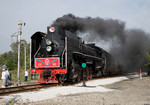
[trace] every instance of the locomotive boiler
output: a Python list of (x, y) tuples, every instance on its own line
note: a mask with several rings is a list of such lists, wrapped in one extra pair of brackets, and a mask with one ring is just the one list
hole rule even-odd
[(81, 38), (67, 30), (65, 30), (59, 27), (48, 27), (47, 29), (47, 33), (39, 32), (37, 32), (31, 36), (31, 55), (30, 59), (31, 69), (31, 73), (38, 73), (40, 76), (38, 80), (38, 83), (59, 83), (63, 84), (66, 81), (80, 81), (83, 76), (83, 72), (82, 67), (81, 68), (82, 63), (86, 63), (87, 67), (86, 68), (86, 73), (85, 75), (87, 79), (91, 79), (93, 77), (99, 77), (103, 75), (103, 76), (114, 73), (114, 72), (118, 72), (118, 66), (116, 69), (116, 66), (112, 63), (114, 62), (112, 57), (111, 56), (111, 55), (101, 48), (98, 47), (93, 44), (84, 44), (84, 43)]

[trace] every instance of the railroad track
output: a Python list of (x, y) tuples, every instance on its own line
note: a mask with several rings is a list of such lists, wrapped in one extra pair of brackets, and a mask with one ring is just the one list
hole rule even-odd
[[(2, 96), (6, 95), (16, 93), (30, 91), (37, 91), (42, 88), (47, 88), (59, 86), (64, 86), (62, 85), (60, 84), (34, 84), (30, 85), (26, 85), (13, 87), (1, 88), (0, 89), (0, 95), (4, 95)], [(109, 77), (95, 78), (94, 78), (90, 80), (88, 80), (89, 81), (91, 81), (99, 79), (110, 78), (114, 77), (116, 76), (111, 76)], [(65, 86), (77, 84), (75, 83), (67, 83), (69, 84), (64, 84), (64, 85)], [(84, 81), (81, 81), (77, 83), (82, 83)], [(87, 79), (86, 81), (87, 82)]]
[[(47, 88), (59, 86), (63, 86), (60, 84), (31, 84), (33, 85), (28, 85), (18, 86), (12, 87), (0, 88), (0, 96), (3, 96), (15, 93), (23, 92), (30, 91), (37, 91), (42, 88)], [(64, 85), (65, 86), (77, 84), (75, 83), (67, 83), (69, 84), (64, 84)], [(84, 82), (82, 81), (78, 82), (80, 83)]]
[(42, 88), (47, 88), (56, 86), (60, 86), (62, 85), (54, 84), (47, 85), (43, 84), (33, 84), (31, 85), (26, 85), (22, 86), (10, 87), (4, 88), (0, 88), (0, 95), (5, 95), (15, 93), (21, 92), (30, 91), (36, 90), (37, 91)]

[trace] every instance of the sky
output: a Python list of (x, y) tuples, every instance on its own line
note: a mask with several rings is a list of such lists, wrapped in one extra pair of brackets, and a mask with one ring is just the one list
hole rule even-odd
[(18, 31), (18, 21), (21, 20), (25, 22), (27, 24), (22, 28), (22, 32), (21, 39), (25, 39), (28, 42), (30, 42), (30, 38), (35, 32), (39, 31), (47, 33), (47, 26), (51, 25), (56, 19), (63, 16), (63, 15), (71, 13), (72, 14), (79, 17), (90, 17), (94, 18), (99, 17), (106, 19), (111, 19), (109, 18), (121, 20), (126, 23), (126, 28), (129, 29), (134, 29), (134, 28), (143, 30), (147, 33), (150, 33), (150, 0), (0, 0), (0, 50), (0, 54), (4, 53), (11, 50), (11, 46), (10, 48), (11, 43), (15, 42), (17, 37), (11, 38), (12, 37), (10, 36)]

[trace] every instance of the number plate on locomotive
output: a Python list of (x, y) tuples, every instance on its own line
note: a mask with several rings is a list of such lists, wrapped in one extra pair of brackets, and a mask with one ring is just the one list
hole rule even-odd
[(35, 68), (54, 68), (52, 67), (56, 68), (54, 67), (60, 67), (60, 59), (58, 58), (35, 58)]

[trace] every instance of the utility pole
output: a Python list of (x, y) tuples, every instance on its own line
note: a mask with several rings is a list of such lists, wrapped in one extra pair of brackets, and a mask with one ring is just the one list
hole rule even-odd
[(18, 63), (17, 76), (18, 86), (20, 81), (19, 78), (20, 65), (20, 43), (22, 31), (22, 26), (25, 26), (25, 23), (23, 21), (19, 21), (18, 24)]
[(25, 72), (26, 70), (26, 43), (24, 47), (25, 53)]

